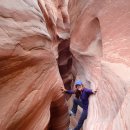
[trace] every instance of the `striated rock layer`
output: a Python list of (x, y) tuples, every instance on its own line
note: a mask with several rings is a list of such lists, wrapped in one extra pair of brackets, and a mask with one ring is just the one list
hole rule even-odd
[[(90, 88), (94, 89), (98, 87), (99, 91), (96, 96), (91, 96), (90, 101), (88, 118), (84, 125), (84, 130), (130, 130), (130, 106), (129, 102), (130, 98), (130, 51), (130, 43), (129, 45), (130, 37), (130, 13), (130, 1), (126, 0), (74, 0), (5, 0), (1, 0), (0, 3), (0, 107), (0, 130), (66, 130), (69, 123), (69, 118), (67, 113), (68, 109), (63, 94), (59, 88), (64, 84), (69, 90), (76, 78), (80, 78), (86, 86), (89, 79), (92, 83)], [(69, 15), (68, 12), (68, 1), (69, 3)]]
[(124, 0), (126, 1), (120, 0), (117, 1), (113, 0), (70, 0), (69, 4), (69, 8), (71, 33), (71, 43), (70, 45), (72, 53), (75, 58), (74, 65), (78, 72), (78, 77), (82, 79), (86, 85), (86, 81), (89, 80), (92, 82), (91, 86), (94, 90), (97, 86), (99, 91), (96, 96), (91, 96), (90, 101), (88, 118), (84, 125), (84, 130), (130, 130), (130, 85), (130, 40), (130, 0)]
[(65, 40), (69, 39), (69, 22), (67, 10), (67, 6), (68, 2), (64, 0), (60, 1), (56, 0), (52, 2), (51, 0), (38, 0), (1, 0), (0, 3), (0, 107), (0, 130), (48, 130), (46, 129), (55, 130), (66, 130), (68, 126), (69, 121), (67, 111), (67, 107), (64, 96), (60, 89), (63, 84), (62, 80), (60, 76), (58, 67), (57, 63), (58, 53), (57, 49), (59, 44)]

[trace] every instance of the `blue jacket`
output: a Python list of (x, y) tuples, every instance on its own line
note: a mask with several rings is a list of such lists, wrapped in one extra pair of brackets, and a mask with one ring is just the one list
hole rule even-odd
[[(80, 98), (82, 102), (83, 108), (83, 110), (88, 110), (89, 100), (89, 96), (94, 93), (91, 91), (93, 90), (86, 88), (85, 87), (81, 93)], [(67, 90), (66, 93), (71, 94), (75, 94), (75, 91), (73, 90)]]

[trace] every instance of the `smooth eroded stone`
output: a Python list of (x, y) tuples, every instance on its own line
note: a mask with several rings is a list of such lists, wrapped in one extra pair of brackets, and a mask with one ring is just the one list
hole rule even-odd
[(87, 85), (87, 80), (91, 81), (91, 88), (93, 89), (98, 88), (98, 93), (94, 96), (90, 96), (89, 112), (88, 117), (84, 125), (84, 130), (130, 130), (130, 102), (129, 104), (130, 98), (130, 66), (130, 29), (130, 0), (121, 1), (123, 0), (114, 1), (116, 0), (70, 0), (69, 5), (70, 23), (71, 41), (70, 45), (72, 54), (75, 58), (75, 67), (78, 72), (77, 78), (82, 79), (86, 87)]

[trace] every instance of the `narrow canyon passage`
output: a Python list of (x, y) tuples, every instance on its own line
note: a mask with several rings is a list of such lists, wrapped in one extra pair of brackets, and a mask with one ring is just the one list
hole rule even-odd
[(87, 88), (88, 84), (88, 81), (91, 81), (91, 89), (98, 89), (97, 95), (92, 95), (89, 99), (89, 112), (82, 129), (85, 130), (130, 130), (130, 77), (130, 42), (130, 1), (128, 0), (76, 0), (0, 0), (0, 107), (0, 130), (67, 130), (70, 124), (73, 129), (77, 123), (79, 117), (82, 110), (80, 107), (78, 110), (78, 115), (74, 118), (70, 118), (67, 111), (71, 108), (73, 96), (66, 95), (61, 91), (61, 87), (65, 86), (66, 89), (73, 89), (75, 80), (80, 79)]

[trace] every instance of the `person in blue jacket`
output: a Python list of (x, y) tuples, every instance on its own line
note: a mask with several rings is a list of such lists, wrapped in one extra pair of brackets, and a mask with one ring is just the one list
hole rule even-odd
[(74, 115), (75, 116), (77, 111), (77, 107), (80, 106), (82, 109), (83, 107), (83, 110), (81, 114), (80, 118), (77, 125), (74, 129), (75, 130), (80, 130), (80, 129), (83, 125), (84, 121), (87, 117), (88, 113), (89, 97), (90, 95), (95, 94), (96, 94), (97, 90), (93, 91), (92, 89), (86, 88), (84, 87), (82, 81), (79, 80), (75, 82), (75, 84), (76, 90), (66, 90), (65, 88), (61, 89), (66, 93), (70, 94), (74, 94), (76, 95), (74, 99), (73, 100), (73, 106), (70, 112), (69, 111), (70, 116)]

